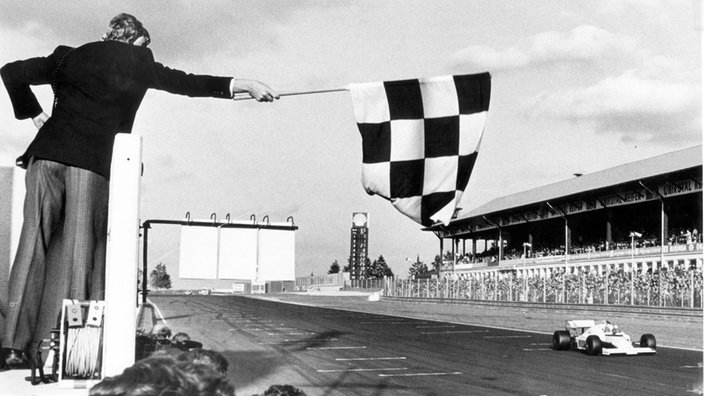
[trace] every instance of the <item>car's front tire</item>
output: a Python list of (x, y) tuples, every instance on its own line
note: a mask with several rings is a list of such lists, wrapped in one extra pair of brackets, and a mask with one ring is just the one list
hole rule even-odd
[(598, 336), (592, 335), (587, 338), (586, 343), (586, 350), (587, 354), (592, 355), (600, 355), (602, 351), (602, 344), (600, 339)]
[(648, 347), (654, 349), (656, 349), (656, 341), (655, 337), (651, 334), (643, 334), (641, 337), (640, 342), (640, 346), (643, 347)]
[(566, 350), (570, 348), (571, 338), (569, 332), (564, 330), (562, 331), (555, 331), (552, 340), (552, 345), (554, 350)]

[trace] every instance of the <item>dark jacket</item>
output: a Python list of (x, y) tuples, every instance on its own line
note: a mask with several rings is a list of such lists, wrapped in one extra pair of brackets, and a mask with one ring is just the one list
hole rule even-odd
[(25, 156), (51, 160), (93, 171), (108, 178), (114, 138), (117, 133), (127, 133), (131, 132), (137, 110), (147, 90), (151, 88), (194, 97), (230, 98), (229, 77), (220, 77), (188, 74), (164, 66), (154, 60), (150, 49), (114, 41), (88, 43), (75, 49), (59, 45), (49, 57), (34, 58), (10, 63), (0, 69), (0, 74), (7, 89), (17, 119), (33, 118), (43, 111), (29, 85), (51, 84), (55, 94), (55, 105), (50, 118), (39, 131), (27, 150)]

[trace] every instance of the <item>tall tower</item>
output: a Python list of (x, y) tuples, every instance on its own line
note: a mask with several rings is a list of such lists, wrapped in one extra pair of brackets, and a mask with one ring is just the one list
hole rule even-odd
[(353, 212), (350, 245), (350, 263), (349, 261), (350, 279), (353, 280), (364, 279), (366, 272), (366, 260), (368, 256), (368, 213), (364, 212)]

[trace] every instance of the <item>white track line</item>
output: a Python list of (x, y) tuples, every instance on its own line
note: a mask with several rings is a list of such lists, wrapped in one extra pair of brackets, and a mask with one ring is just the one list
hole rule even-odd
[(308, 347), (305, 349), (312, 350), (336, 350), (355, 349), (365, 349), (368, 347), (364, 346), (340, 346), (338, 347)]
[(256, 344), (261, 345), (279, 345), (282, 343), (286, 343), (317, 342), (336, 341), (339, 339), (335, 338), (331, 338), (329, 339), (315, 339), (317, 340), (304, 339), (296, 340), (286, 339), (273, 342), (259, 342)]
[(409, 368), (401, 367), (396, 368), (369, 368), (347, 369), (338, 369), (320, 370), (316, 370), (317, 372), (322, 373), (326, 373), (349, 372), (361, 372), (384, 371), (399, 371), (406, 370)]
[(517, 336), (485, 336), (482, 338), (489, 339), (495, 339), (512, 338), (532, 338), (532, 336), (521, 336), (515, 335)]
[(618, 378), (631, 380), (635, 380), (636, 379), (626, 376), (625, 376), (609, 373), (603, 373), (603, 375), (614, 377)]
[(490, 331), (488, 330), (473, 330), (475, 331), (470, 330), (462, 331), (463, 330), (459, 330), (457, 331), (444, 331), (424, 332), (420, 332), (420, 334), (459, 334), (480, 333), (487, 333)]
[(336, 341), (339, 339), (335, 338), (328, 338), (326, 339), (296, 339), (298, 340), (287, 339), (281, 340), (284, 342), (321, 342), (332, 341)]
[(339, 361), (368, 361), (387, 360), (404, 360), (408, 358), (404, 357), (369, 357), (367, 358), (337, 358), (334, 360)]
[(147, 298), (147, 303), (149, 303), (156, 311), (156, 313), (159, 321), (160, 320), (165, 326), (169, 327), (167, 322), (156, 304), (154, 304), (151, 300)]
[(379, 374), (380, 377), (402, 377), (423, 376), (437, 376), (456, 375), (460, 375), (463, 373), (461, 372), (432, 372), (428, 373), (414, 373), (392, 374)]

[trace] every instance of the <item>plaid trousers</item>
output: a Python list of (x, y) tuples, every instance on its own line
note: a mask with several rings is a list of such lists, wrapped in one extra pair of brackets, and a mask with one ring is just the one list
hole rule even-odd
[(51, 161), (38, 159), (30, 161), (25, 178), (26, 192), (24, 207), (24, 219), (17, 251), (10, 274), (8, 303), (2, 347), (23, 350), (37, 346), (41, 340), (49, 337), (49, 331), (57, 325), (63, 298), (84, 300), (104, 298), (105, 266), (109, 181), (102, 176), (90, 171)]

